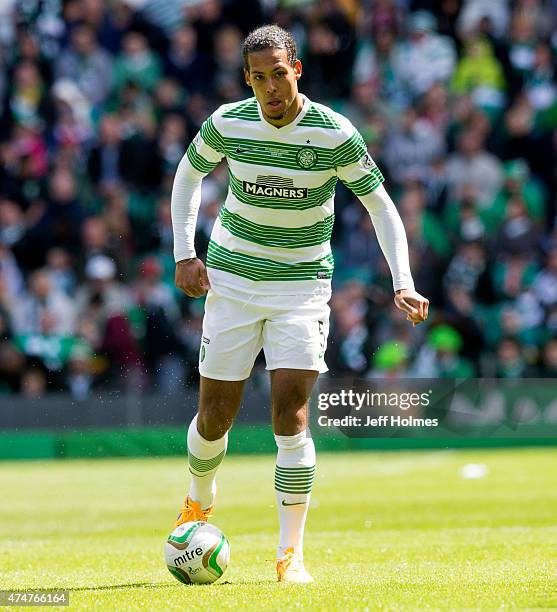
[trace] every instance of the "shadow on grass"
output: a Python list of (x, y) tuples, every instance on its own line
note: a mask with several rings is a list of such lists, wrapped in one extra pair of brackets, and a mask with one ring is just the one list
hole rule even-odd
[(136, 583), (129, 583), (109, 585), (103, 585), (87, 587), (55, 587), (58, 589), (72, 592), (89, 591), (114, 590), (132, 588), (139, 588), (152, 589), (174, 587), (175, 584), (168, 582), (160, 583), (138, 582)]
[(48, 587), (47, 590), (57, 590), (73, 592), (83, 592), (94, 591), (113, 590), (134, 588), (151, 589), (160, 589), (180, 587), (187, 589), (191, 588), (193, 589), (234, 585), (238, 586), (242, 585), (263, 586), (276, 583), (272, 580), (240, 580), (232, 582), (226, 581), (209, 584), (199, 584), (183, 585), (172, 582), (155, 583), (145, 582), (128, 583), (109, 585), (103, 585), (87, 587)]

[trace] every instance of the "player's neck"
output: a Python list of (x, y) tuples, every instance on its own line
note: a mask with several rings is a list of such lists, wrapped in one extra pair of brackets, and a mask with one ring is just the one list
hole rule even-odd
[(274, 120), (264, 115), (263, 114), (265, 121), (277, 128), (285, 127), (286, 126), (293, 122), (302, 110), (304, 103), (304, 101), (300, 93), (297, 93), (295, 98), (293, 102), (284, 116), (279, 119)]

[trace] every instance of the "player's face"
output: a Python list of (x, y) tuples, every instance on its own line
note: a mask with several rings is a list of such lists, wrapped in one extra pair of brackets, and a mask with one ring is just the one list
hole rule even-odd
[(249, 71), (244, 70), (246, 82), (252, 88), (267, 121), (278, 127), (286, 125), (295, 118), (299, 110), (299, 106), (297, 82), (302, 75), (302, 63), (297, 59), (293, 67), (289, 62), (286, 49), (266, 49), (252, 53), (248, 55)]

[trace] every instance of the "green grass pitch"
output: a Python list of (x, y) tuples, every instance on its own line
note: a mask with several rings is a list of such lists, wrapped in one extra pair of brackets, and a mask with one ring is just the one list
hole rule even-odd
[[(274, 456), (228, 456), (220, 471), (217, 507), (213, 521), (227, 534), (232, 546), (231, 564), (219, 582), (209, 586), (183, 586), (170, 575), (163, 562), (162, 547), (185, 489), (186, 475), (184, 460), (169, 458), (0, 463), (0, 588), (69, 588), (71, 609), (120, 610), (292, 610), (387, 610), (531, 608), (546, 609), (557, 607), (557, 449), (514, 449), (483, 451), (426, 451), (387, 453), (318, 454), (318, 469), (306, 535), (306, 565), (317, 581), (308, 587), (276, 584), (274, 564), (277, 524), (273, 485)], [(489, 470), (485, 478), (462, 479), (461, 468), (468, 463), (484, 463)]]

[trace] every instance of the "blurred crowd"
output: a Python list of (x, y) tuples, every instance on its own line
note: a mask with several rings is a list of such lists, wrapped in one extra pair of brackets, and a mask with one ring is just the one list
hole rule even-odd
[[(29, 0), (0, 2), (0, 393), (39, 397), (48, 391), (68, 391), (79, 400), (99, 389), (171, 392), (195, 383), (203, 301), (186, 298), (174, 288), (170, 196), (176, 165), (203, 121), (218, 105), (251, 96), (242, 78), (241, 40), (253, 28), (272, 21), (293, 31), (304, 68), (300, 91), (346, 115), (359, 128), (384, 175), (406, 227), (416, 288), (431, 300), (430, 322), (414, 329), (393, 306), (391, 280), (366, 211), (352, 194), (339, 185), (333, 246), (336, 262), (328, 359), (331, 375), (449, 377), (547, 377), (557, 375), (557, 231), (555, 227), (557, 150), (557, 0)], [(226, 194), (227, 174), (223, 164), (204, 181), (196, 244), (203, 258), (211, 227)]]

